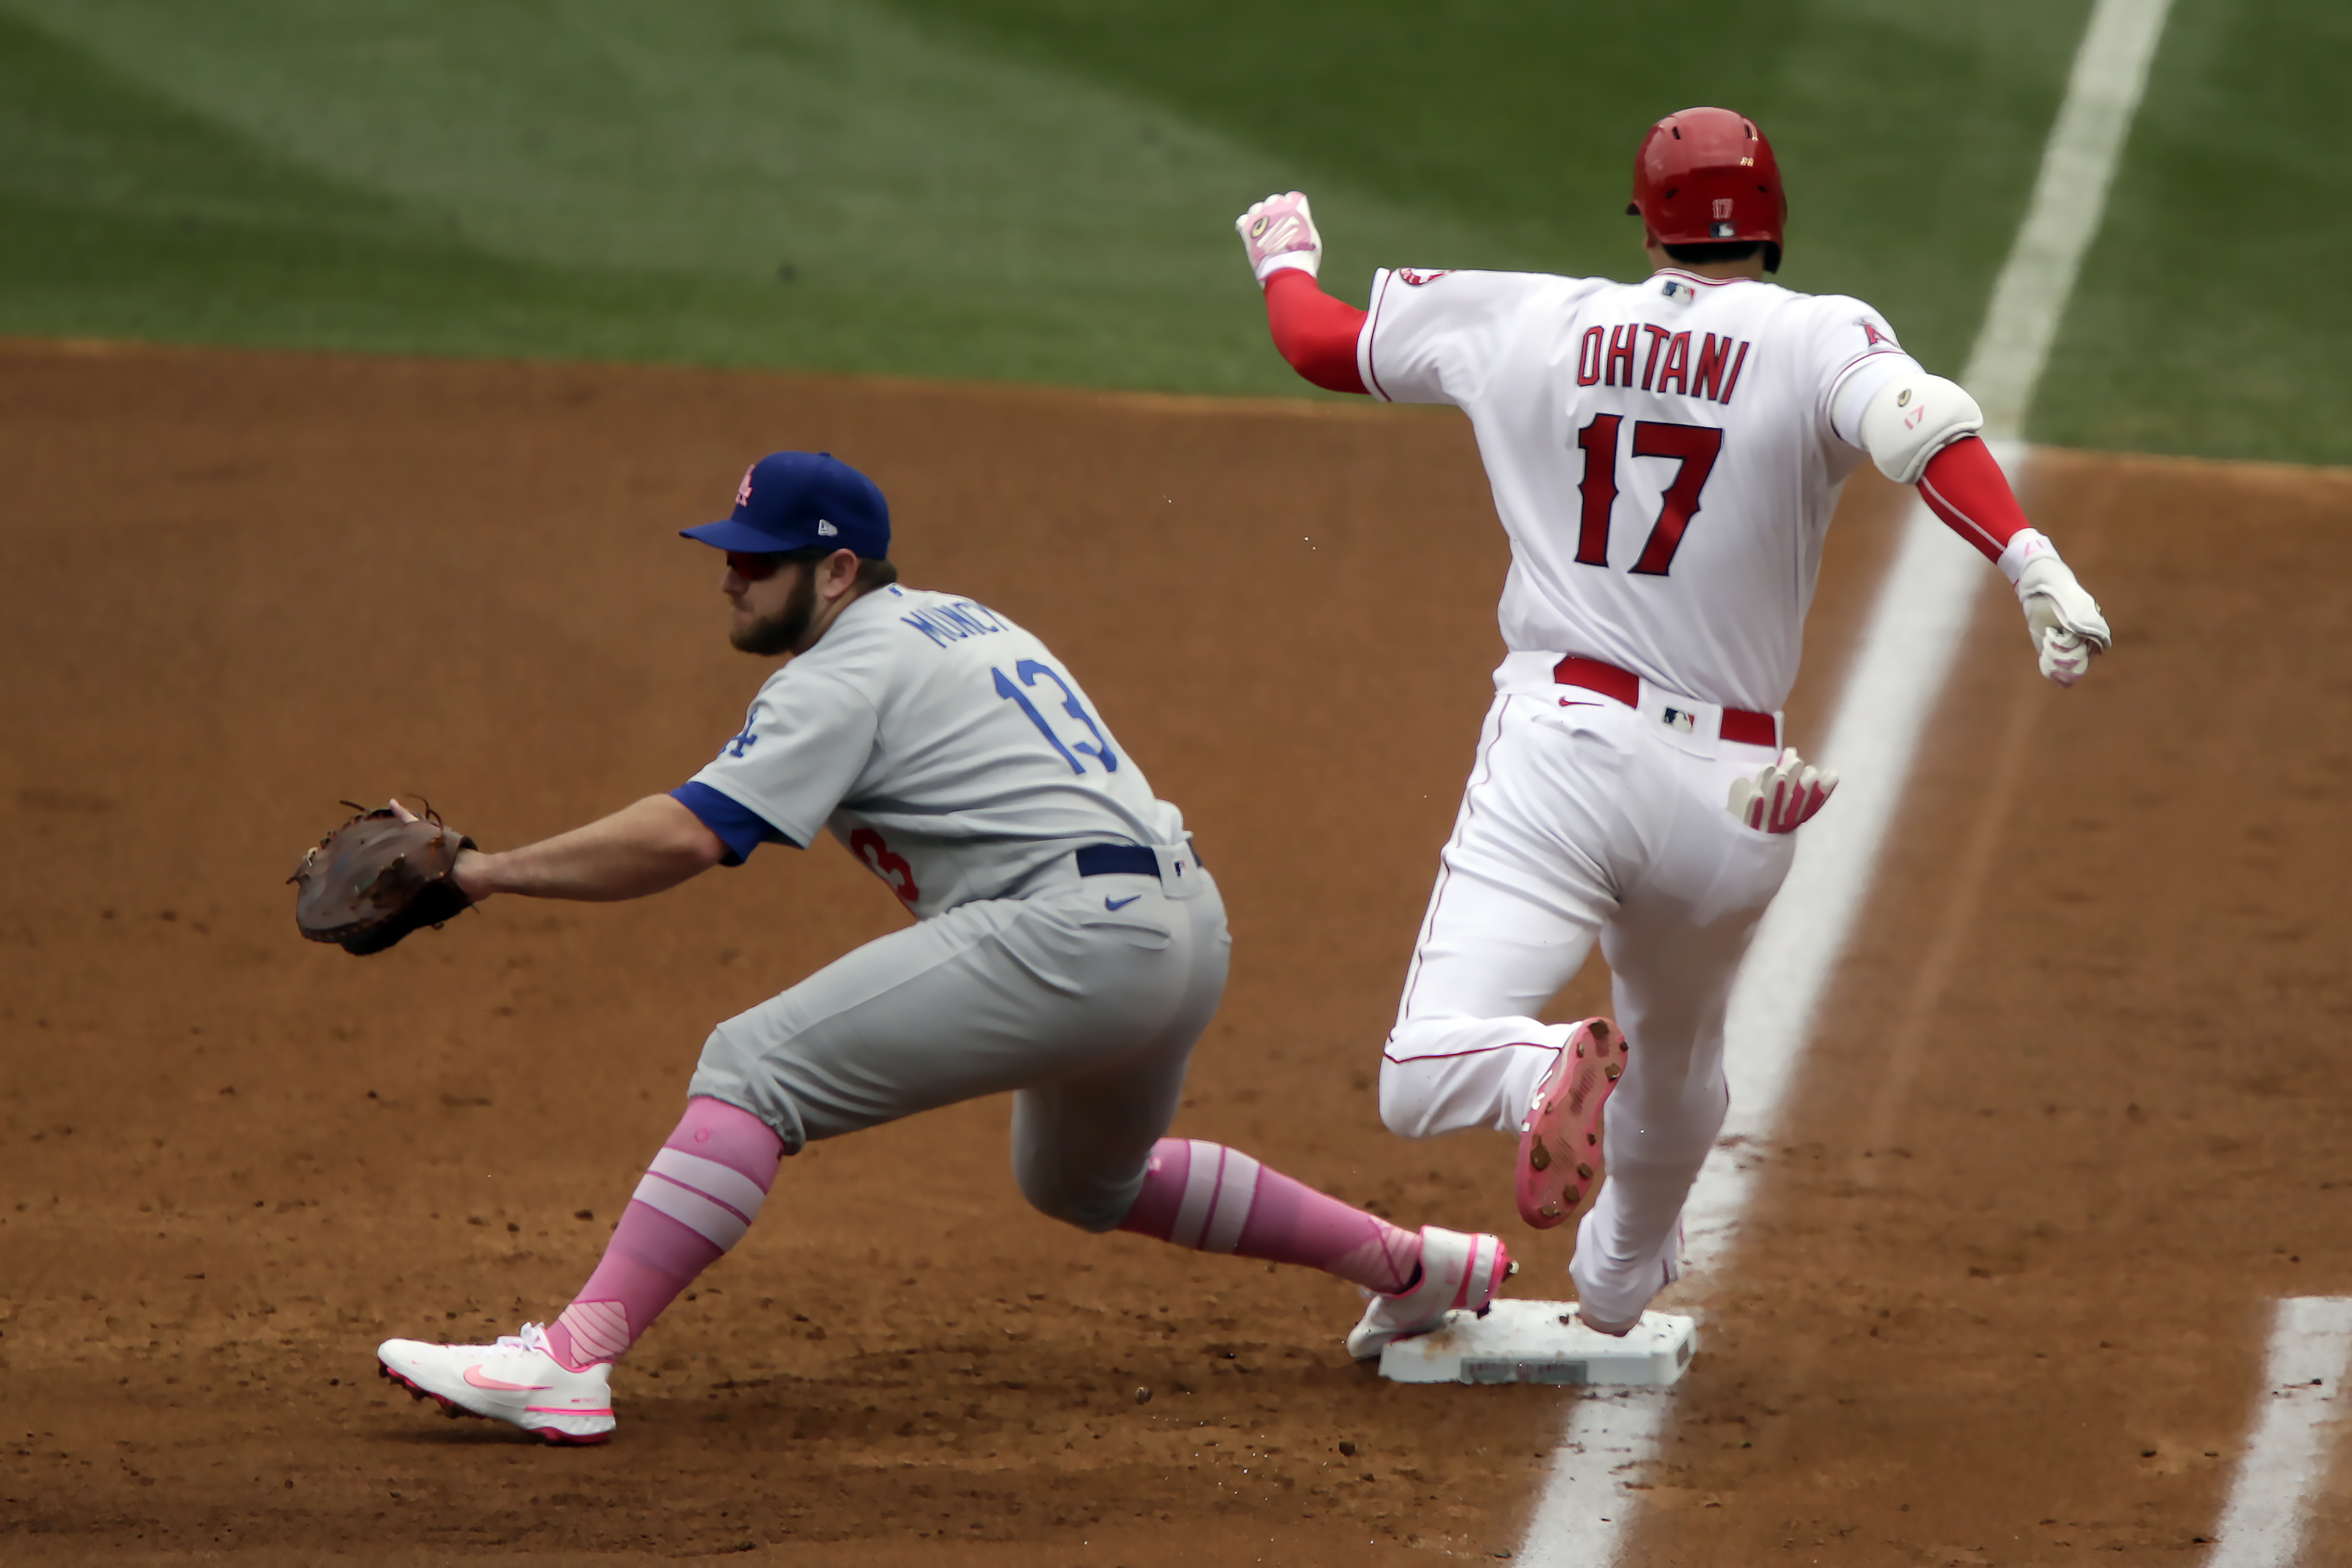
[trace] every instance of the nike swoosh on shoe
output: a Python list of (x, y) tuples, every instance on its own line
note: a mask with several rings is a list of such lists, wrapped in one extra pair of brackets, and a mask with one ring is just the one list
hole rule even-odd
[(473, 1387), (488, 1391), (510, 1392), (537, 1392), (551, 1386), (514, 1384), (486, 1376), (478, 1363), (468, 1368), (464, 1374), (464, 1381)]

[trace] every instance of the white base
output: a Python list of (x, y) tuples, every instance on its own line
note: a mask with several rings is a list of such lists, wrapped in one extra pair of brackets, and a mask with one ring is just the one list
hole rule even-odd
[(1497, 1300), (1484, 1319), (1464, 1310), (1451, 1312), (1444, 1326), (1425, 1334), (1392, 1342), (1381, 1352), (1380, 1372), (1387, 1379), (1405, 1383), (1587, 1384), (1625, 1386), (1664, 1386), (1676, 1382), (1696, 1350), (1696, 1324), (1690, 1317), (1648, 1311), (1622, 1339), (1601, 1334), (1578, 1321), (1573, 1302)]

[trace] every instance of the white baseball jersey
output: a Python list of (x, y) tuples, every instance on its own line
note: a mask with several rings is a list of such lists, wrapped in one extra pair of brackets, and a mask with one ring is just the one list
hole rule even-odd
[(1851, 297), (1802, 295), (1763, 281), (1712, 279), (1670, 268), (1638, 284), (1532, 274), (1384, 268), (1376, 274), (1357, 353), (1364, 384), (1383, 400), (1454, 404), (1469, 415), (1514, 558), (1498, 611), (1503, 638), (1514, 653), (1577, 654), (1607, 661), (1668, 689), (1728, 707), (1777, 712), (1794, 681), (1824, 535), (1843, 482), (1861, 461), (1859, 412), (1884, 378), (1913, 366), (1881, 315)]
[(1139, 769), (1119, 746), (1080, 687), (1037, 637), (991, 610), (951, 595), (893, 586), (861, 596), (841, 613), (813, 648), (791, 659), (763, 683), (740, 731), (694, 779), (755, 814), (782, 838), (805, 847), (826, 827), (921, 917), (1011, 892), (1050, 862), (1090, 844), (1183, 845), (1185, 833), (1178, 808), (1156, 797)]

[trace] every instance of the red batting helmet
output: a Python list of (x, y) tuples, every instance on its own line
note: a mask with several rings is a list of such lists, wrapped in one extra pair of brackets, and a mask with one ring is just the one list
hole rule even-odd
[(1692, 108), (1668, 115), (1651, 128), (1637, 154), (1631, 214), (1639, 214), (1659, 243), (1670, 245), (1757, 241), (1780, 246), (1786, 216), (1785, 195), (1771, 147), (1760, 130), (1747, 117), (1722, 108)]

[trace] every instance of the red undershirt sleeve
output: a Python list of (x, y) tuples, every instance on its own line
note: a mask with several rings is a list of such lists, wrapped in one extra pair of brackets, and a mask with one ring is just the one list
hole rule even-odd
[(2031, 526), (1996, 459), (1981, 439), (1970, 435), (1946, 446), (1930, 458), (1916, 486), (1921, 498), (1948, 526), (1997, 563), (2014, 535)]
[(1299, 268), (1286, 268), (1268, 278), (1265, 290), (1269, 326), (1276, 347), (1287, 363), (1311, 384), (1330, 391), (1369, 395), (1358, 367), (1357, 342), (1368, 313), (1323, 292), (1313, 277)]

